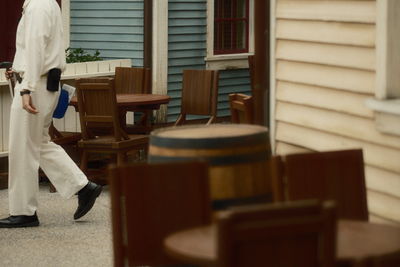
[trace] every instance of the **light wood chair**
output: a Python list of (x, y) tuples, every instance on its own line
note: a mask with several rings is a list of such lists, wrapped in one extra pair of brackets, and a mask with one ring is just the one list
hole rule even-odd
[(219, 78), (219, 72), (214, 70), (184, 70), (183, 73), (181, 111), (175, 125), (180, 125), (186, 123), (187, 119), (187, 115), (195, 115), (210, 116), (207, 125), (216, 121), (217, 113), (218, 82)]
[(114, 266), (157, 266), (178, 263), (166, 255), (163, 248), (163, 241), (166, 236), (174, 232), (188, 228), (209, 224), (211, 219), (211, 212), (208, 179), (208, 168), (205, 162), (176, 162), (175, 163), (135, 164), (111, 168), (109, 181), (111, 194), (114, 255)]
[[(117, 94), (151, 94), (151, 72), (150, 68), (121, 67), (115, 67), (115, 89)], [(129, 132), (142, 133), (148, 133), (152, 130), (151, 125), (150, 119), (152, 114), (150, 110), (138, 110), (136, 109), (127, 111), (138, 112), (142, 114), (135, 126), (136, 127), (129, 127), (127, 128)]]
[[(77, 79), (76, 83), (78, 103), (82, 135), (82, 140), (78, 141), (78, 146), (82, 149), (81, 166), (82, 171), (86, 171), (88, 159), (90, 153), (108, 154), (116, 155), (117, 159), (117, 164), (120, 165), (126, 161), (128, 151), (138, 151), (142, 149), (147, 150), (148, 141), (149, 139), (147, 135), (128, 135), (121, 127), (116, 100), (116, 95), (114, 87), (114, 80), (109, 78), (103, 79)], [(96, 136), (92, 131), (98, 127), (107, 127), (111, 129), (112, 135), (106, 135)]]
[(233, 93), (235, 94), (229, 94), (229, 100), (231, 115), (231, 122), (234, 123), (241, 123), (252, 124), (254, 123), (253, 106), (253, 100), (252, 96), (247, 95), (238, 93)]
[(272, 182), (273, 197), (275, 201), (290, 201), (315, 198), (321, 200), (336, 200), (338, 217), (342, 219), (368, 220), (368, 214), (363, 156), (361, 149), (334, 151), (292, 154), (284, 156), (276, 156), (271, 160)]
[(280, 203), (273, 205), (256, 205), (245, 207), (238, 207), (218, 214), (217, 218), (218, 230), (217, 249), (218, 267), (257, 267), (261, 266), (298, 267), (333, 267), (335, 262), (336, 242), (336, 225), (335, 208), (333, 202), (301, 201), (288, 203)]
[(355, 263), (353, 267), (399, 267), (400, 265), (400, 250), (389, 254), (378, 256), (373, 256), (359, 261)]

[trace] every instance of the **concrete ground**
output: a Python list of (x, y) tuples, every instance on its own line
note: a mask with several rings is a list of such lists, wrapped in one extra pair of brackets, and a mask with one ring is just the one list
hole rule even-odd
[[(73, 221), (73, 215), (77, 206), (77, 196), (67, 200), (62, 198), (56, 193), (49, 193), (47, 184), (40, 184), (38, 216), (41, 224), (39, 227), (14, 229), (0, 229), (0, 266), (9, 267), (60, 267), (113, 266), (113, 260), (111, 222), (111, 214), (109, 194), (106, 186), (101, 193), (93, 208), (90, 212), (78, 221)], [(8, 217), (8, 201), (7, 190), (0, 190), (0, 218)]]

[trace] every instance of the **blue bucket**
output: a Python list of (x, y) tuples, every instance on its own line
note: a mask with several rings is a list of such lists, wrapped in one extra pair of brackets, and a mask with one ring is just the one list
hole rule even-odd
[(66, 89), (61, 89), (61, 90), (57, 106), (53, 114), (53, 118), (55, 118), (60, 119), (64, 117), (69, 103), (69, 96), (68, 91), (64, 90)]

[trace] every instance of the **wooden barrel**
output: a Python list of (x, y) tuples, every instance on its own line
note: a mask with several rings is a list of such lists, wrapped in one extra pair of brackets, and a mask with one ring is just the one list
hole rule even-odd
[(270, 182), (267, 172), (267, 161), (271, 155), (269, 139), (267, 128), (261, 126), (241, 124), (214, 124), (210, 125), (195, 125), (187, 126), (169, 127), (153, 131), (150, 136), (149, 157), (149, 162), (163, 162), (178, 161), (194, 159), (202, 159), (208, 161), (210, 165), (209, 171), (211, 199), (216, 200), (245, 198), (263, 195), (270, 193)]

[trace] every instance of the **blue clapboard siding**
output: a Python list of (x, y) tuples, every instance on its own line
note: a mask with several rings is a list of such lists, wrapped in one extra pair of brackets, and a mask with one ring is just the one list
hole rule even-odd
[[(168, 26), (169, 30), (168, 51), (168, 95), (172, 96), (168, 108), (167, 121), (175, 121), (180, 112), (181, 100), (182, 78), (182, 71), (185, 69), (205, 69), (206, 46), (207, 14), (207, 0), (169, 0), (169, 15)], [(230, 116), (228, 98), (229, 93), (238, 92), (251, 94), (248, 68), (239, 70), (234, 70), (220, 71), (218, 106), (218, 116)], [(194, 118), (202, 118), (200, 117), (189, 117), (189, 119)]]
[(134, 66), (143, 66), (143, 37), (144, 33), (143, 28), (144, 5), (143, 0), (71, 0), (71, 48), (82, 48), (93, 54), (97, 49), (101, 52), (100, 56), (104, 59), (112, 59), (131, 58)]
[(181, 100), (182, 78), (182, 71), (185, 69), (205, 69), (205, 63), (204, 59), (206, 55), (206, 9), (207, 5), (206, 0), (169, 0), (168, 11), (168, 95), (172, 96), (168, 108), (167, 121), (174, 121), (180, 112)]
[(243, 93), (249, 95), (251, 95), (250, 77), (248, 69), (238, 69), (236, 70), (228, 70), (220, 71), (219, 89), (218, 104), (218, 116), (230, 116), (229, 102), (229, 98), (228, 97), (230, 93)]

